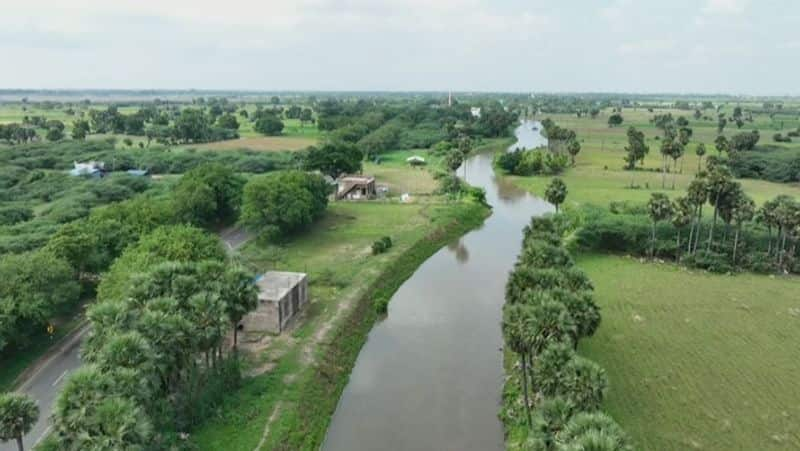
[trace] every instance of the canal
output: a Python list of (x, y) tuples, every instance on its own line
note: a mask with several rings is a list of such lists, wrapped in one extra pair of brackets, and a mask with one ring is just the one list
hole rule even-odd
[[(501, 320), (505, 281), (520, 248), (523, 228), (533, 216), (553, 210), (549, 204), (495, 177), (491, 153), (480, 153), (470, 157), (459, 172), (472, 185), (484, 188), (493, 211), (481, 228), (470, 232), (433, 255), (400, 287), (391, 300), (387, 317), (375, 325), (361, 351), (328, 430), (323, 449), (331, 451), (385, 450), (503, 450), (502, 426), (498, 418), (503, 380)], [(539, 122), (523, 122), (515, 131), (517, 142), (510, 147), (534, 148), (547, 143), (538, 130)]]

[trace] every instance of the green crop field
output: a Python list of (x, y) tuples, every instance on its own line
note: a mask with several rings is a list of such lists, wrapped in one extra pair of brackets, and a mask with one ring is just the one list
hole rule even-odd
[[(689, 111), (669, 110), (655, 110), (659, 113), (670, 112), (675, 116), (686, 115), (695, 133), (686, 151), (682, 165), (682, 174), (666, 173), (666, 189), (662, 190), (662, 176), (660, 172), (623, 170), (627, 127), (632, 125), (645, 133), (650, 150), (645, 160), (644, 168), (656, 170), (661, 169), (660, 141), (653, 138), (661, 133), (648, 120), (654, 114), (640, 108), (636, 111), (627, 109), (623, 111), (625, 121), (621, 127), (608, 128), (607, 122), (608, 110), (593, 120), (588, 117), (578, 118), (574, 115), (543, 115), (536, 119), (552, 118), (559, 126), (575, 130), (583, 148), (576, 160), (576, 167), (568, 169), (562, 176), (568, 187), (567, 205), (590, 203), (606, 205), (612, 200), (628, 200), (638, 202), (646, 202), (652, 192), (662, 191), (672, 196), (682, 195), (697, 170), (698, 158), (695, 153), (697, 143), (702, 142), (706, 145), (707, 155), (717, 155), (713, 143), (716, 133), (716, 122), (694, 120)], [(743, 190), (759, 204), (780, 194), (787, 194), (800, 197), (800, 186), (767, 182), (759, 180), (742, 179)], [(540, 196), (549, 182), (549, 177), (509, 177), (514, 183)], [(780, 122), (768, 121), (767, 115), (756, 115), (754, 123), (761, 133), (761, 143), (772, 143), (771, 133), (781, 130), (768, 127), (779, 127)], [(798, 127), (797, 118), (784, 121), (784, 131)], [(725, 135), (730, 136), (739, 132), (732, 123), (725, 130)], [(800, 150), (800, 142), (779, 145)], [(740, 131), (752, 130), (753, 125), (747, 123)], [(675, 190), (671, 189), (673, 176), (675, 180)], [(631, 188), (632, 184), (639, 188)]]
[(602, 309), (603, 323), (595, 336), (582, 342), (580, 352), (599, 363), (608, 373), (611, 386), (604, 408), (627, 430), (640, 449), (655, 450), (707, 449), (712, 450), (800, 449), (800, 395), (795, 376), (800, 369), (800, 278), (742, 274), (734, 276), (712, 275), (665, 264), (644, 264), (634, 259), (615, 256), (586, 255), (579, 258), (578, 264), (587, 271), (596, 286), (596, 299)]

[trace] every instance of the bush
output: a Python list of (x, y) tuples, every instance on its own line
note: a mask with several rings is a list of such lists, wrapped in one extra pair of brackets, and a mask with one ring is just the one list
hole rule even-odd
[(9, 206), (11, 207), (4, 207), (0, 208), (0, 225), (12, 225), (32, 219), (34, 215), (32, 209), (25, 207)]
[(701, 269), (716, 273), (729, 273), (734, 271), (734, 269), (730, 262), (730, 257), (726, 254), (713, 251), (708, 251), (703, 249), (699, 249), (693, 254), (687, 255), (682, 258), (683, 263), (690, 267)]
[(391, 239), (389, 236), (385, 236), (375, 241), (372, 245), (372, 254), (376, 255), (387, 252), (391, 248), (393, 244)]

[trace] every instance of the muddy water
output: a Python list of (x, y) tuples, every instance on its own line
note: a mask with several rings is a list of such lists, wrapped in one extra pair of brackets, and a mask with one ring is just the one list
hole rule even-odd
[[(469, 233), (432, 256), (397, 291), (391, 301), (387, 318), (374, 327), (361, 351), (328, 430), (323, 449), (334, 451), (381, 450), (503, 450), (503, 436), (498, 414), (503, 379), (500, 324), (505, 280), (515, 260), (521, 241), (521, 231), (532, 216), (552, 210), (550, 205), (497, 179), (494, 174), (491, 154), (477, 154), (466, 161), (466, 178), (470, 184), (484, 188), (493, 211), (482, 227)], [(539, 133), (531, 129), (539, 123), (527, 122), (515, 129), (518, 142), (511, 147), (534, 148), (547, 142)]]

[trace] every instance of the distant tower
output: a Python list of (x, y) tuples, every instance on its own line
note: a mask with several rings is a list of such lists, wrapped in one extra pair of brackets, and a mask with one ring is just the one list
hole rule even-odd
[(448, 107), (451, 107), (452, 105), (452, 91), (449, 91), (448, 98)]

